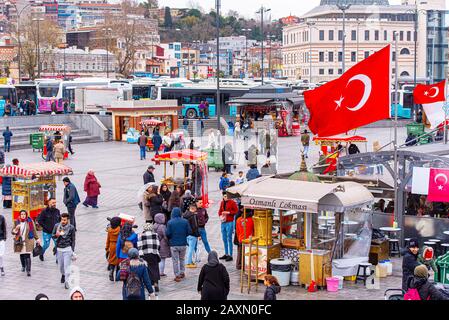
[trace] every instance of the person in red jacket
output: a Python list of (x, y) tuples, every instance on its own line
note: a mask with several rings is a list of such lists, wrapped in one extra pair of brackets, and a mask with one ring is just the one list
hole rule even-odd
[(242, 240), (247, 239), (254, 234), (254, 223), (252, 218), (253, 214), (252, 212), (247, 212), (245, 220), (242, 213), (238, 219), (237, 217), (236, 224), (236, 233), (238, 244), (238, 254), (236, 262), (236, 267), (239, 271), (242, 267)]
[(98, 195), (100, 194), (100, 190), (101, 186), (97, 179), (93, 170), (89, 170), (86, 176), (84, 184), (84, 190), (87, 194), (87, 196), (84, 202), (83, 203), (84, 206), (88, 207), (89, 205), (93, 207), (94, 208), (98, 208), (97, 204), (98, 202)]
[(223, 200), (221, 201), (220, 208), (218, 214), (221, 220), (221, 227), (222, 239), (224, 244), (225, 254), (219, 258), (228, 262), (233, 260), (232, 256), (233, 250), (233, 239), (232, 239), (234, 224), (234, 217), (238, 212), (238, 207), (237, 203), (233, 200), (228, 198), (227, 193), (223, 191)]

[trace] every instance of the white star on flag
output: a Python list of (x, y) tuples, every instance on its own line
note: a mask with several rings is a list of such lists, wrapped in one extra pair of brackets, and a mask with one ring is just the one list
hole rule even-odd
[(341, 95), (339, 100), (335, 100), (335, 102), (337, 106), (335, 109), (336, 110), (341, 107), (342, 102), (344, 99), (345, 98)]
[(441, 185), (439, 185), (438, 188), (441, 192), (443, 190), (443, 186)]
[(428, 96), (429, 94), (428, 90), (427, 92), (426, 90), (424, 93), (425, 96)]

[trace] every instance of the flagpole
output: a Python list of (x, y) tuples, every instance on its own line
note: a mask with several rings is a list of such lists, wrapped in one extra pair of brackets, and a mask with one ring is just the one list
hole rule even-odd
[[(447, 144), (448, 140), (447, 127), (447, 118), (448, 100), (448, 96), (445, 96), (444, 109), (444, 116), (445, 114), (444, 121), (444, 144)], [(445, 84), (445, 92), (446, 90), (446, 82)]]
[(394, 220), (393, 227), (397, 227), (398, 219), (399, 215), (398, 214), (398, 159), (398, 139), (397, 141), (398, 136), (397, 132), (398, 112), (398, 64), (398, 34), (395, 30), (394, 34), (395, 44), (395, 96), (394, 94), (395, 100), (395, 110), (394, 133)]

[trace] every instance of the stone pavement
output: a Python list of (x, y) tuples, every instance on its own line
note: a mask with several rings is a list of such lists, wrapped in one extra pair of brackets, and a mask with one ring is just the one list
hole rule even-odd
[[(86, 208), (80, 204), (77, 210), (77, 221), (78, 227), (76, 248), (77, 260), (74, 264), (72, 280), (72, 285), (78, 284), (85, 290), (88, 299), (117, 300), (121, 299), (121, 283), (109, 282), (104, 247), (106, 235), (107, 218), (122, 213), (136, 215), (140, 231), (143, 224), (143, 217), (137, 205), (137, 190), (143, 184), (142, 175), (151, 162), (147, 153), (147, 161), (139, 161), (139, 150), (135, 145), (117, 142), (74, 145), (76, 154), (64, 163), (73, 168), (75, 174), (70, 178), (78, 188), (81, 198), (84, 198), (83, 183), (85, 175), (90, 168), (94, 170), (102, 186), (98, 209)], [(47, 251), (44, 263), (37, 258), (32, 259), (32, 276), (28, 277), (22, 272), (18, 255), (12, 253), (12, 238), (9, 234), (6, 245), (5, 265), (6, 277), (0, 277), (0, 300), (15, 299), (33, 299), (39, 293), (45, 293), (53, 300), (58, 299), (63, 300), (68, 298), (69, 292), (59, 283), (60, 277), (59, 269), (51, 253), (51, 249)], [(400, 262), (395, 260), (395, 271), (393, 276), (381, 280), (381, 290), (368, 291), (362, 284), (355, 285), (345, 281), (345, 289), (334, 294), (323, 291), (310, 294), (304, 288), (290, 286), (283, 289), (277, 299), (303, 299), (307, 300), (326, 299), (382, 299), (385, 288), (399, 288), (401, 283)], [(203, 249), (202, 260), (199, 268), (186, 270), (186, 279), (179, 283), (173, 281), (171, 260), (167, 260), (166, 277), (161, 280), (159, 299), (177, 299), (196, 300), (200, 298), (196, 288), (198, 275), (201, 267), (207, 259), (206, 253)], [(209, 174), (209, 194), (214, 203), (209, 210), (210, 220), (207, 226), (208, 237), (212, 248), (217, 250), (219, 255), (224, 254), (217, 209), (221, 195), (218, 189), (218, 181), (221, 174), (211, 170)], [(286, 172), (299, 169), (300, 137), (279, 138), (279, 171)], [(231, 291), (228, 299), (262, 299), (264, 289), (260, 283), (258, 293), (253, 292), (249, 295), (240, 293), (240, 274), (235, 268), (234, 262), (225, 263), (231, 278)], [(37, 162), (42, 161), (38, 152), (34, 153), (30, 150), (19, 150), (6, 154), (6, 163), (10, 163), (11, 159), (16, 157), (23, 163)], [(389, 140), (389, 132), (379, 136), (379, 129), (366, 129), (357, 132), (380, 140), (381, 144)], [(63, 212), (62, 196), (63, 182), (58, 180), (57, 197), (58, 208)], [(316, 146), (311, 146), (308, 165), (311, 166), (318, 159)], [(6, 219), (9, 231), (12, 224), (11, 211), (0, 209)], [(236, 149), (241, 155), (241, 164), (234, 172), (240, 169), (246, 172), (246, 168), (243, 163), (242, 147)], [(156, 182), (162, 177), (162, 166), (156, 170)]]

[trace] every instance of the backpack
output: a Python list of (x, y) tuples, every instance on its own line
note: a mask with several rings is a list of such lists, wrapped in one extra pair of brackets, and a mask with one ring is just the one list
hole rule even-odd
[(116, 277), (117, 278), (121, 281), (126, 281), (129, 275), (130, 262), (129, 259), (125, 259), (119, 263), (119, 267), (118, 274)]
[(141, 291), (142, 283), (138, 275), (134, 272), (130, 272), (125, 285), (126, 286), (127, 298), (135, 299), (140, 298), (141, 294)]
[[(417, 289), (415, 288), (409, 288), (407, 292), (404, 295), (404, 300), (422, 300)], [(428, 296), (426, 300), (430, 300), (430, 295), (429, 297)]]

